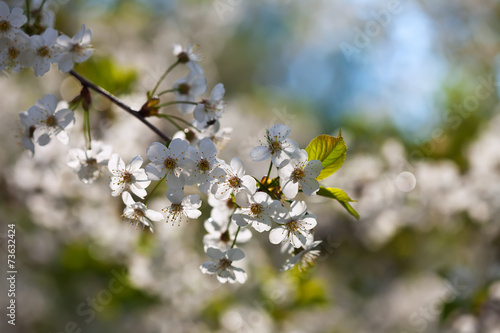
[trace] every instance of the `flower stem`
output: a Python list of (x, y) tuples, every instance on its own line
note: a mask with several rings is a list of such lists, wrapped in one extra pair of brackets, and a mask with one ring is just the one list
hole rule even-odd
[(27, 22), (27, 26), (31, 25), (30, 24), (30, 19), (31, 15), (30, 11), (31, 13), (30, 4), (31, 0), (27, 0), (25, 1), (26, 5), (26, 10)]
[(83, 117), (84, 117), (83, 122), (83, 127), (84, 135), (87, 147), (87, 150), (91, 150), (91, 140), (90, 119), (90, 115), (88, 110), (84, 110)]
[(151, 91), (150, 96), (154, 96), (156, 91), (161, 83), (163, 81), (170, 71), (174, 69), (180, 62), (178, 61), (173, 64), (165, 71), (156, 84), (153, 90)]
[(158, 97), (170, 92), (174, 92), (178, 90), (176, 89), (167, 89), (169, 90), (165, 90), (157, 94)]
[(134, 110), (120, 100), (118, 98), (107, 91), (88, 80), (73, 70), (68, 73), (76, 78), (83, 86), (88, 88), (94, 91), (103, 96), (122, 109), (137, 118), (159, 136), (167, 142), (171, 142), (171, 139), (142, 116), (138, 111)]
[(199, 104), (195, 102), (183, 101), (171, 101), (173, 102), (169, 102), (161, 104), (157, 106), (158, 108), (171, 105), (178, 104), (186, 104), (197, 105)]
[(269, 168), (266, 178), (266, 183), (268, 182), (271, 172), (273, 164), (271, 161)]
[(235, 235), (231, 248), (235, 248), (233, 247), (235, 246), (238, 235), (241, 228), (239, 225)]
[(164, 177), (159, 181), (158, 182), (153, 189), (146, 197), (144, 201), (145, 206), (146, 204), (149, 199), (159, 186), (166, 177), (166, 176)]

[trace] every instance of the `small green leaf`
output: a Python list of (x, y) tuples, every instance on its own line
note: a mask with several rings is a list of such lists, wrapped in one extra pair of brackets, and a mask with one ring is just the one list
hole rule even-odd
[(353, 216), (357, 219), (361, 218), (360, 217), (358, 213), (356, 211), (349, 203), (350, 202), (356, 202), (356, 201), (352, 199), (342, 190), (338, 188), (326, 188), (322, 186), (320, 186), (320, 188), (317, 194), (326, 197), (331, 198), (336, 200)]
[(344, 163), (347, 147), (341, 134), (339, 131), (339, 136), (335, 137), (328, 135), (320, 135), (313, 139), (305, 149), (307, 151), (309, 160), (318, 160), (322, 162), (323, 169), (316, 179), (319, 180), (327, 178), (338, 170)]

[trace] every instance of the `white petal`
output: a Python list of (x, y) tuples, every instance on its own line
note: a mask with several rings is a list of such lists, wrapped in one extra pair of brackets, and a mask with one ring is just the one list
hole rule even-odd
[(224, 253), (220, 250), (216, 248), (211, 247), (207, 249), (206, 254), (211, 258), (214, 260), (219, 260), (223, 258), (224, 257)]
[(135, 202), (132, 197), (130, 193), (126, 191), (122, 193), (122, 199), (125, 204), (125, 205), (130, 206), (134, 204)]
[(271, 155), (268, 147), (262, 146), (256, 146), (258, 147), (254, 147), (250, 152), (250, 156), (253, 161), (262, 161), (268, 159)]
[(244, 252), (241, 249), (237, 248), (233, 248), (228, 250), (227, 250), (225, 254), (228, 260), (233, 261), (237, 261), (243, 259), (245, 256)]
[(285, 229), (281, 227), (277, 227), (279, 228), (272, 229), (269, 234), (269, 239), (272, 244), (278, 244), (283, 241), (286, 237), (287, 233), (286, 229)]
[(293, 217), (299, 217), (305, 213), (307, 209), (306, 203), (303, 201), (293, 201), (290, 207), (290, 215)]

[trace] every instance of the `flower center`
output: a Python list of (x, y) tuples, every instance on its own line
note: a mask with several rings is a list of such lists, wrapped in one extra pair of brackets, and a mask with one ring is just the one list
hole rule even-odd
[(144, 213), (141, 209), (137, 208), (135, 208), (134, 211), (134, 218), (135, 220), (139, 220), (141, 218), (145, 217)]
[(171, 157), (167, 157), (164, 161), (164, 163), (163, 163), (167, 170), (172, 170), (176, 168), (177, 167), (177, 163), (176, 159), (175, 159)]
[(77, 44), (73, 44), (70, 49), (70, 52), (76, 53), (78, 54), (79, 52), (80, 54), (83, 49), (83, 48), (80, 44), (76, 43)]
[(46, 125), (49, 127), (53, 127), (57, 126), (58, 123), (56, 117), (53, 115), (49, 116), (46, 120)]
[(0, 21), (0, 31), (5, 32), (10, 30), (11, 26), (9, 21), (3, 20), (4, 21)]
[(235, 188), (239, 187), (241, 184), (241, 180), (236, 176), (231, 176), (233, 177), (229, 178), (228, 182), (230, 186), (230, 187)]
[(19, 56), (20, 52), (19, 50), (14, 47), (10, 47), (8, 50), (8, 56), (10, 60), (14, 60), (15, 59)]
[(183, 207), (181, 203), (172, 203), (170, 209), (171, 213), (175, 216), (181, 213), (183, 209)]
[(37, 49), (37, 55), (40, 57), (50, 57), (51, 52), (49, 48), (47, 46), (43, 46)]
[(300, 225), (299, 221), (293, 220), (292, 220), (286, 224), (286, 227), (290, 233), (295, 231), (299, 231), (300, 227)]
[(122, 177), (122, 183), (127, 183), (131, 182), (132, 178), (132, 173), (131, 175), (128, 171), (124, 171), (126, 172), (123, 172)]
[(271, 154), (275, 154), (277, 152), (281, 151), (281, 144), (276, 140), (272, 141), (269, 141), (269, 147), (271, 151)]
[(210, 170), (210, 163), (207, 159), (203, 158), (198, 164), (198, 166), (199, 170), (204, 172)]
[(293, 182), (297, 182), (301, 180), (301, 179), (305, 177), (305, 173), (302, 168), (298, 167), (300, 168), (295, 168), (292, 173), (290, 178), (291, 178)]
[(261, 204), (257, 204), (253, 203), (252, 205), (251, 203), (250, 209), (251, 213), (255, 216), (257, 216), (264, 210)]
[(232, 261), (229, 260), (224, 258), (219, 260), (219, 269), (223, 271), (227, 269), (227, 268), (231, 266), (232, 262)]
[(180, 63), (185, 63), (189, 62), (189, 59), (190, 61), (188, 54), (186, 52), (183, 52), (179, 53), (177, 57)]
[(87, 161), (86, 160), (88, 166), (93, 167), (91, 166), (96, 166), (97, 164), (97, 160), (94, 158), (88, 158)]
[(190, 85), (186, 83), (183, 83), (178, 86), (178, 90), (181, 95), (185, 95), (189, 94), (190, 89), (191, 89)]
[(228, 230), (225, 231), (225, 232), (221, 234), (220, 239), (223, 243), (227, 243), (231, 240), (230, 235)]

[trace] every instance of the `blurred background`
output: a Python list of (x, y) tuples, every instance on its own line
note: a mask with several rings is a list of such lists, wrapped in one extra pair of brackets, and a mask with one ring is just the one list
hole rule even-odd
[[(247, 154), (262, 139), (265, 129), (278, 122), (292, 127), (292, 136), (303, 148), (318, 134), (336, 135), (341, 128), (349, 149), (343, 168), (322, 184), (344, 189), (357, 202), (352, 204), (362, 217), (358, 221), (346, 213), (338, 203), (317, 197), (309, 199), (308, 208), (319, 216), (315, 236), (323, 241), (319, 262), (307, 272), (279, 272), (285, 258), (263, 235), (255, 234), (252, 241), (242, 246), (248, 257), (242, 262), (250, 278), (245, 285), (220, 285), (214, 277), (200, 274), (199, 265), (208, 260), (201, 244), (208, 204), (201, 219), (181, 226), (159, 225), (154, 234), (130, 227), (119, 218), (124, 207), (120, 199), (110, 197), (107, 175), (94, 185), (84, 185), (65, 163), (68, 148), (83, 146), (79, 114), (69, 147), (53, 142), (32, 157), (19, 145), (18, 112), (26, 109), (48, 92), (70, 101), (80, 90), (74, 80), (54, 68), (42, 78), (35, 78), (31, 70), (1, 77), (2, 105), (0, 173), (1, 262), (6, 263), (7, 224), (16, 223), (18, 281), (16, 329), (21, 332), (197, 332), (415, 332), (500, 333), (500, 120), (498, 101), (500, 2), (496, 0), (457, 1), (379, 0), (192, 0), (176, 1), (48, 0), (45, 7), (55, 12), (55, 28), (71, 36), (84, 24), (93, 31), (94, 57), (75, 69), (138, 109), (145, 102), (145, 94), (173, 61), (172, 43), (198, 44), (210, 91), (219, 81), (226, 87), (227, 107), (221, 126), (233, 128), (233, 134), (222, 155), (226, 160), (239, 155), (253, 174), (265, 176), (267, 162), (252, 163)], [(146, 157), (145, 149), (158, 138), (139, 122), (96, 97), (91, 118), (94, 123), (93, 137), (110, 144), (127, 161), (137, 154)], [(164, 83), (167, 88), (187, 73), (179, 68)], [(149, 206), (162, 209), (166, 203), (160, 190)], [(0, 306), (6, 308), (7, 281), (1, 280)], [(170, 134), (176, 130), (157, 120), (156, 124)], [(3, 317), (1, 331), (13, 331)]]

